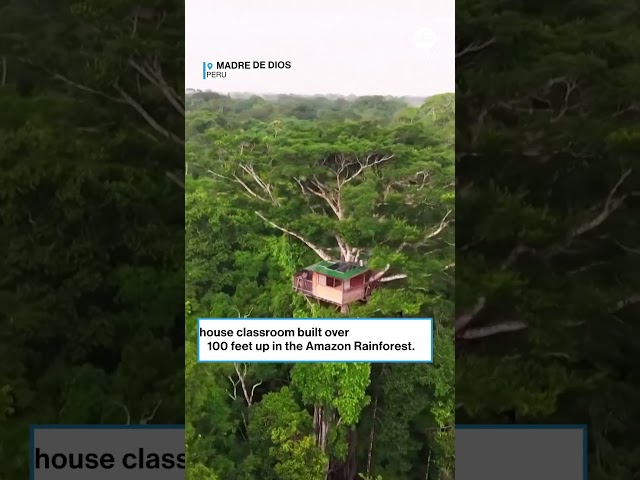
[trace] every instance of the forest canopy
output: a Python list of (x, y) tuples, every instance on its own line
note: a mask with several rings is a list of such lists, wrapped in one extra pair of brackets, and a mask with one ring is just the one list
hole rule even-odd
[[(453, 471), (454, 356), (453, 337), (453, 297), (455, 197), (454, 190), (454, 95), (447, 94), (431, 97), (414, 107), (403, 100), (383, 97), (336, 98), (283, 96), (234, 98), (209, 92), (187, 94), (186, 133), (186, 307), (187, 311), (186, 386), (187, 475), (190, 480), (237, 479), (311, 480), (374, 479), (395, 480), (445, 478)], [(435, 364), (197, 364), (193, 335), (198, 317), (316, 318), (341, 316), (366, 317), (435, 317)], [(292, 276), (303, 267), (328, 259), (364, 262), (377, 272), (382, 285), (367, 300), (341, 309), (304, 296), (292, 290)]]
[(456, 366), (456, 418), (459, 423), (587, 424), (589, 433), (589, 479), (635, 479), (640, 468), (639, 421), (638, 315), (640, 306), (639, 189), (640, 114), (637, 92), (640, 52), (638, 3), (625, 0), (566, 2), (517, 2), (462, 0), (456, 3), (457, 76), (456, 169), (458, 218), (456, 260), (457, 353)]

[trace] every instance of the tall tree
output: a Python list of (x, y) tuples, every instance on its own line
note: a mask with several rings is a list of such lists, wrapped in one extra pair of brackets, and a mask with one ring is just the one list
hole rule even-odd
[[(190, 456), (197, 465), (227, 479), (316, 478), (334, 480), (354, 480), (360, 477), (399, 480), (445, 479), (453, 461), (453, 297), (455, 197), (453, 167), (454, 103), (452, 94), (428, 98), (421, 107), (411, 107), (398, 100), (375, 99), (263, 98), (235, 98), (204, 92), (187, 96), (187, 159), (186, 198), (188, 331), (195, 329), (196, 317), (334, 317), (346, 314), (291, 290), (292, 274), (320, 259), (364, 260), (387, 281), (364, 303), (350, 305), (349, 317), (435, 316), (435, 365), (359, 364), (274, 364), (264, 371), (257, 364), (244, 367), (200, 365), (194, 367), (216, 371), (215, 384), (227, 391), (236, 433), (212, 438), (205, 428), (194, 426), (194, 433), (211, 439), (211, 452), (224, 451), (235, 466), (233, 472), (216, 468), (213, 458)], [(199, 419), (206, 407), (193, 405), (193, 419)], [(292, 453), (288, 458), (277, 456), (283, 447)], [(252, 401), (249, 407), (242, 385), (243, 381)], [(309, 470), (302, 468), (303, 458), (308, 460)]]

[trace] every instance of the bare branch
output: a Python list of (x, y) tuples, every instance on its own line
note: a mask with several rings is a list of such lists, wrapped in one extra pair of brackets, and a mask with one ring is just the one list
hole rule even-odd
[(534, 250), (530, 248), (523, 245), (518, 245), (513, 248), (507, 257), (501, 265), (500, 269), (503, 271), (511, 267), (519, 258), (522, 254), (530, 252), (534, 252)]
[(444, 217), (442, 219), (438, 227), (432, 232), (428, 234), (425, 238), (425, 240), (431, 239), (432, 238), (436, 236), (446, 228), (450, 223), (447, 219), (447, 218), (453, 210), (448, 210)]
[(263, 383), (262, 381), (257, 382), (259, 383), (254, 384), (252, 388), (250, 393), (250, 397), (249, 401), (252, 402), (254, 395), (255, 389)]
[(316, 188), (312, 188), (308, 185), (306, 190), (325, 201), (329, 206), (339, 220), (343, 220), (342, 204), (340, 192), (332, 192), (330, 188), (325, 185), (314, 176), (310, 183)]
[[(372, 154), (363, 159), (357, 159), (356, 161), (359, 166), (358, 170), (354, 173), (341, 180), (338, 181), (338, 186), (339, 190), (343, 186), (357, 177), (365, 170), (371, 168), (376, 165), (383, 163), (392, 159), (395, 155), (389, 155), (378, 157), (376, 155)], [(345, 169), (339, 170), (341, 171)]]
[(124, 101), (136, 110), (152, 128), (164, 137), (173, 141), (184, 146), (184, 141), (163, 127), (145, 110), (143, 106), (139, 103), (117, 84), (114, 84), (114, 88), (121, 96)]
[(2, 72), (0, 76), (0, 86), (5, 86), (7, 77), (7, 65), (6, 56), (2, 55)]
[[(250, 393), (246, 384), (246, 380), (248, 368), (246, 363), (243, 364), (243, 370), (241, 371), (238, 363), (234, 363), (234, 368), (238, 377), (238, 382), (240, 383), (247, 406), (251, 408), (254, 394), (256, 388), (264, 382), (260, 381), (252, 386)], [(237, 385), (237, 381), (234, 385), (234, 394), (235, 392), (235, 386)]]
[(552, 246), (545, 252), (545, 256), (549, 257), (562, 251), (568, 247), (576, 238), (597, 228), (603, 223), (617, 210), (621, 207), (629, 196), (634, 196), (633, 192), (629, 194), (616, 196), (620, 187), (627, 178), (632, 173), (633, 169), (627, 169), (621, 175), (619, 179), (610, 191), (600, 212), (593, 218), (579, 225), (571, 231), (564, 241), (558, 244)]
[(420, 171), (413, 175), (400, 180), (392, 181), (385, 186), (382, 197), (382, 201), (386, 202), (393, 189), (396, 187), (417, 187), (417, 190), (421, 190), (428, 185), (429, 185), (430, 173), (426, 171)]
[[(404, 248), (412, 246), (417, 247), (422, 247), (427, 245), (427, 241), (435, 237), (445, 229), (450, 223), (447, 218), (453, 210), (449, 210), (442, 219), (439, 225), (431, 232), (425, 235), (424, 240), (418, 243), (414, 244), (407, 242), (402, 242), (396, 250), (396, 253), (400, 253)], [(452, 245), (451, 243), (447, 242), (447, 244)]]
[(233, 379), (231, 376), (226, 377), (228, 378), (231, 383), (233, 387), (233, 394), (232, 394), (228, 392), (227, 393), (230, 398), (235, 401), (237, 398), (237, 387), (240, 382), (239, 380), (235, 381)]
[(572, 237), (581, 235), (599, 226), (616, 210), (621, 206), (625, 199), (625, 196), (617, 197), (615, 196), (618, 190), (627, 177), (632, 173), (632, 169), (628, 169), (623, 172), (619, 179), (609, 193), (609, 194), (600, 214), (592, 220), (581, 225), (572, 232)]
[(350, 256), (351, 257), (349, 248), (346, 243), (339, 235), (335, 235), (335, 238), (340, 251), (342, 259), (346, 262), (350, 262), (351, 260)]
[[(457, 337), (466, 339), (473, 338), (478, 338), (485, 336), (493, 335), (495, 333), (486, 334), (482, 334), (482, 332), (489, 332), (488, 327), (482, 327), (477, 333), (471, 335), (479, 335), (472, 337), (466, 336), (466, 330), (468, 326), (484, 308), (486, 304), (486, 297), (480, 296), (472, 310), (457, 317), (455, 321), (455, 329)], [(528, 252), (534, 252), (534, 250), (528, 247), (521, 245), (515, 246), (501, 265), (501, 269), (503, 271), (512, 266), (521, 255)], [(514, 324), (509, 322), (504, 325), (512, 325)], [(502, 333), (502, 329), (495, 332), (498, 333)]]
[(628, 247), (619, 242), (620, 241), (615, 240), (615, 243), (621, 248), (627, 252), (630, 253), (638, 255), (640, 255), (640, 248), (634, 248)]
[(379, 272), (374, 275), (369, 279), (369, 283), (375, 282), (384, 277), (384, 276), (390, 268), (392, 266), (388, 263), (383, 270)]
[(403, 279), (409, 277), (405, 274), (401, 273), (399, 274), (395, 274), (388, 277), (384, 277), (379, 279), (379, 282), (388, 282), (399, 279)]
[(139, 422), (141, 424), (146, 424), (154, 418), (158, 410), (162, 403), (162, 400), (158, 400), (158, 401), (150, 414), (146, 415), (144, 413)]
[(470, 53), (474, 53), (479, 51), (491, 45), (496, 41), (495, 37), (483, 42), (479, 41), (475, 41), (468, 45), (464, 48), (455, 54), (455, 58), (459, 58)]
[(456, 333), (461, 332), (465, 329), (470, 322), (476, 317), (485, 306), (486, 302), (486, 297), (479, 297), (476, 303), (471, 311), (462, 314), (455, 319), (455, 329)]
[(179, 178), (174, 174), (172, 172), (166, 171), (165, 173), (167, 177), (183, 189), (185, 188), (185, 183)]
[(503, 322), (498, 324), (470, 329), (465, 331), (460, 335), (458, 337), (466, 340), (473, 339), (483, 338), (503, 333), (518, 331), (526, 328), (526, 323), (519, 321), (510, 321), (508, 322)]
[(616, 304), (610, 311), (609, 313), (615, 313), (631, 305), (635, 304), (640, 303), (640, 293), (635, 293), (626, 298), (619, 301)]
[(99, 96), (110, 101), (118, 103), (126, 103), (123, 99), (106, 94), (105, 93), (73, 81), (70, 79), (60, 74), (46, 70), (54, 79), (59, 80), (66, 84), (84, 92)]
[(242, 315), (240, 311), (237, 308), (235, 309), (238, 314), (238, 318), (247, 318), (251, 315), (253, 308), (249, 310), (248, 314)]
[(296, 238), (301, 241), (311, 249), (322, 259), (326, 261), (331, 260), (331, 257), (321, 248), (311, 242), (299, 234), (291, 231), (280, 226), (265, 217), (264, 215), (257, 211), (253, 212), (263, 220), (273, 227), (283, 232)]
[(246, 193), (249, 198), (256, 199), (260, 201), (268, 203), (272, 203), (269, 199), (262, 196), (257, 193), (250, 187), (240, 178), (235, 174), (231, 177), (220, 174), (214, 171), (199, 164), (194, 163), (195, 166), (202, 169), (206, 172), (215, 177), (231, 182), (239, 184), (244, 189)]
[[(269, 198), (271, 203), (279, 207), (279, 201), (275, 198), (272, 190), (272, 186), (268, 183), (262, 180), (255, 170), (252, 164), (239, 164), (240, 168), (251, 177), (258, 186), (266, 193)], [(238, 182), (242, 184), (247, 190), (248, 188), (236, 175), (235, 177)], [(253, 194), (257, 196), (254, 192)]]
[(171, 87), (165, 82), (158, 63), (154, 68), (150, 68), (148, 64), (144, 65), (140, 65), (131, 58), (128, 62), (131, 66), (160, 90), (177, 112), (183, 116), (185, 115), (185, 110), (181, 99)]
[(128, 408), (124, 403), (120, 402), (115, 402), (115, 404), (121, 407), (124, 411), (126, 415), (126, 420), (125, 424), (128, 425), (130, 425), (131, 419), (130, 413)]
[(565, 78), (564, 82), (566, 89), (563, 106), (560, 111), (555, 117), (551, 118), (550, 122), (553, 123), (562, 118), (569, 109), (569, 99), (572, 93), (577, 87), (577, 83), (572, 81), (566, 80)]
[(598, 262), (593, 262), (576, 268), (567, 272), (568, 277), (569, 276), (573, 276), (586, 271), (597, 266), (606, 264), (606, 262), (602, 261), (596, 261)]
[(617, 117), (622, 115), (628, 112), (640, 112), (640, 104), (639, 102), (635, 102), (630, 105), (624, 108), (619, 109), (616, 113), (613, 114), (613, 117)]
[(134, 14), (132, 20), (132, 30), (130, 36), (132, 38), (134, 38), (137, 32), (138, 17), (139, 16)]

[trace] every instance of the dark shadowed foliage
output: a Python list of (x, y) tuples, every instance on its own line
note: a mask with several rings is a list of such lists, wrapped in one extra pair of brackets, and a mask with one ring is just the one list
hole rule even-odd
[(134, 8), (128, 2), (25, 2), (4, 2), (0, 10), (0, 154), (0, 220), (0, 452), (1, 478), (28, 478), (29, 424), (136, 423), (182, 423), (184, 416), (184, 370), (183, 269), (184, 241), (183, 140), (183, 3), (154, 2)]
[(458, 211), (457, 246), (457, 338), (456, 379), (457, 421), (461, 423), (588, 423), (591, 479), (632, 479), (640, 467), (640, 364), (637, 360), (640, 304), (640, 113), (637, 90), (640, 79), (640, 13), (637, 2), (623, 0), (570, 2), (478, 1), (464, 0), (457, 3), (457, 109), (456, 166)]

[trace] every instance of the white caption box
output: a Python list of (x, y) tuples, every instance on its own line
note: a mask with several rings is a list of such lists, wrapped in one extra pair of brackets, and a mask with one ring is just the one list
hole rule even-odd
[(198, 362), (366, 362), (370, 363), (383, 362), (433, 363), (433, 320), (428, 318), (305, 319), (198, 319)]

